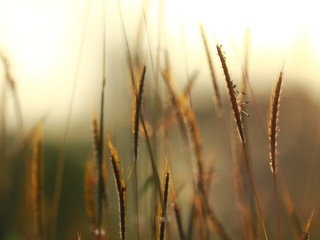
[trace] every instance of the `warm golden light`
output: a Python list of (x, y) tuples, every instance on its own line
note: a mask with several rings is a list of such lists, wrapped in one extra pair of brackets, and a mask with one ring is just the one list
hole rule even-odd
[[(320, 21), (316, 5), (311, 1), (298, 2), (286, 1), (260, 1), (246, 0), (240, 1), (177, 0), (160, 2), (150, 1), (144, 8), (154, 55), (158, 49), (167, 49), (171, 57), (179, 62), (187, 60), (190, 71), (202, 70), (207, 67), (199, 32), (199, 23), (202, 23), (213, 47), (215, 37), (223, 45), (235, 78), (240, 75), (243, 41), (245, 30), (249, 28), (251, 33), (250, 50), (250, 66), (252, 76), (260, 78), (261, 73), (271, 81), (284, 60), (286, 61), (286, 75), (299, 76), (303, 73), (308, 76), (308, 84), (304, 80), (303, 85), (314, 87), (317, 83), (320, 49), (320, 37), (317, 26)], [(93, 63), (101, 61), (102, 39), (102, 2), (72, 1), (60, 1), (14, 0), (0, 3), (0, 48), (8, 57), (12, 66), (12, 70), (20, 83), (21, 95), (28, 99), (23, 103), (28, 108), (36, 104), (39, 98), (45, 97), (45, 106), (43, 110), (68, 100), (71, 90), (72, 83), (77, 71), (80, 79), (98, 75), (102, 65)], [(113, 59), (115, 55), (124, 57), (124, 49), (118, 5), (116, 0), (106, 2), (106, 28), (108, 59)], [(133, 0), (121, 1), (125, 25), (129, 38), (130, 46), (134, 47), (137, 33), (137, 27), (141, 17), (142, 9), (141, 2)], [(159, 8), (161, 8), (162, 34), (160, 46), (157, 47), (158, 33)], [(91, 95), (87, 90), (87, 80), (78, 84), (81, 92)], [(176, 68), (178, 72), (184, 71), (182, 64)], [(79, 56), (81, 56), (79, 69), (76, 68)], [(84, 36), (84, 44), (82, 50), (80, 44)], [(62, 93), (57, 100), (56, 92)]]

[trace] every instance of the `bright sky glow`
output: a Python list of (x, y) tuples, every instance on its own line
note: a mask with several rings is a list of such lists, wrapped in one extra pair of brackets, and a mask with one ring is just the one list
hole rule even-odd
[[(320, 18), (316, 1), (300, 1), (278, 0), (261, 1), (247, 0), (227, 0), (223, 1), (201, 0), (170, 0), (158, 2), (150, 0), (144, 10), (146, 14), (150, 36), (154, 49), (157, 49), (158, 19), (158, 6), (165, 6), (165, 13), (161, 48), (168, 48), (170, 56), (178, 61), (171, 60), (179, 73), (185, 66), (177, 66), (175, 62), (184, 62), (182, 42), (182, 25), (185, 38), (187, 60), (190, 71), (207, 68), (198, 26), (199, 22), (203, 24), (213, 45), (215, 36), (223, 46), (231, 65), (238, 70), (244, 32), (249, 28), (251, 32), (251, 74), (256, 77), (262, 74), (267, 78), (273, 80), (285, 58), (287, 74), (308, 79), (308, 83), (302, 85), (316, 86), (319, 78), (320, 46), (320, 34), (318, 25)], [(75, 77), (78, 58), (80, 56), (78, 94), (79, 109), (88, 108), (95, 99), (102, 67), (102, 1), (75, 1), (49, 0), (45, 1), (35, 0), (0, 1), (0, 51), (8, 57), (13, 73), (16, 78), (24, 109), (33, 109), (36, 118), (53, 108), (59, 118), (65, 114), (67, 103), (70, 99), (71, 87)], [(112, 79), (116, 75), (114, 67), (124, 63), (125, 55), (117, 0), (106, 0), (107, 69)], [(141, 2), (136, 0), (121, 0), (125, 24), (131, 48), (135, 44), (137, 28), (141, 14)], [(86, 33), (82, 53), (80, 54), (80, 43), (84, 33)], [(235, 43), (240, 53), (235, 55)], [(87, 29), (84, 28), (87, 15)], [(82, 104), (87, 104), (84, 108)]]

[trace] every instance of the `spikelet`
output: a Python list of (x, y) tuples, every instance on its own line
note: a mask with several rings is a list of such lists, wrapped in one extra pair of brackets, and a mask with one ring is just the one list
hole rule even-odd
[(278, 124), (278, 119), (280, 100), (280, 95), (281, 87), (283, 76), (283, 69), (281, 69), (279, 76), (273, 91), (270, 101), (269, 119), (268, 124), (269, 143), (270, 153), (270, 164), (271, 170), (274, 174), (275, 173), (277, 172), (276, 151), (277, 140)]
[(123, 240), (125, 239), (125, 235), (126, 227), (125, 229), (126, 218), (125, 214), (126, 208), (126, 189), (125, 187), (123, 178), (121, 177), (119, 163), (119, 159), (118, 154), (114, 146), (111, 141), (109, 135), (108, 137), (108, 146), (111, 153), (111, 161), (113, 169), (114, 176), (117, 190), (119, 203), (120, 217), (120, 238)]
[(98, 122), (96, 114), (93, 114), (92, 121), (92, 129), (93, 145), (94, 157), (95, 157), (98, 162), (99, 154), (99, 150), (100, 140), (99, 131)]
[(90, 219), (92, 227), (94, 231), (98, 228), (97, 219), (97, 217), (95, 211), (94, 202), (94, 198), (93, 193), (94, 195), (94, 191), (93, 187), (96, 176), (94, 176), (94, 162), (92, 158), (88, 158), (86, 166), (85, 175), (85, 193), (86, 209)]
[(230, 101), (234, 116), (237, 127), (238, 132), (240, 136), (241, 141), (244, 145), (245, 139), (244, 135), (243, 126), (240, 113), (241, 106), (239, 106), (239, 104), (237, 100), (235, 89), (236, 85), (233, 82), (231, 78), (224, 54), (219, 44), (216, 44), (216, 46), (218, 53), (222, 66), (224, 72), (227, 90), (228, 96)]
[(133, 127), (134, 125), (134, 156), (135, 162), (137, 161), (138, 151), (138, 145), (139, 127), (139, 122), (142, 103), (143, 89), (145, 76), (146, 70), (146, 66), (144, 65), (139, 84), (138, 94), (136, 94), (135, 101), (135, 113)]
[(166, 163), (165, 176), (164, 181), (163, 196), (164, 196), (161, 208), (158, 213), (159, 213), (158, 217), (159, 231), (159, 240), (163, 240), (164, 238), (165, 227), (166, 221), (166, 217), (167, 207), (169, 188), (169, 171), (167, 161)]
[(33, 204), (34, 214), (36, 229), (36, 239), (40, 240), (43, 239), (43, 229), (42, 206), (42, 174), (43, 176), (42, 167), (42, 145), (41, 128), (42, 127), (38, 126), (34, 140), (32, 166), (31, 165), (32, 173), (31, 177), (32, 179), (32, 190)]

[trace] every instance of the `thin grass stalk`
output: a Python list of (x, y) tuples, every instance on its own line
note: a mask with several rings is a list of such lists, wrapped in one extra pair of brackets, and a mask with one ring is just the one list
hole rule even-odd
[(284, 177), (282, 173), (281, 175), (281, 168), (279, 168), (280, 174), (279, 173), (280, 180), (282, 197), (284, 205), (288, 214), (290, 218), (297, 237), (300, 238), (303, 231), (303, 229), (301, 225), (297, 214), (294, 208), (294, 205), (289, 192), (288, 189), (288, 185), (287, 187), (285, 180), (283, 179)]
[[(147, 129), (143, 120), (144, 118), (142, 113), (141, 112), (141, 117), (142, 121), (141, 122), (143, 127), (144, 133), (146, 140), (151, 162), (153, 174), (156, 180), (157, 191), (159, 195), (162, 202), (162, 195), (160, 179), (154, 156), (152, 147), (151, 143)], [(147, 36), (148, 44), (150, 59), (153, 78), (156, 79), (156, 74), (154, 66), (153, 56), (151, 48), (151, 40), (149, 36), (149, 34), (146, 17), (145, 12), (144, 13), (144, 22)], [(159, 89), (155, 88), (155, 103), (156, 107), (158, 102), (161, 104), (161, 100), (158, 93)], [(156, 128), (154, 128), (154, 141), (157, 139), (156, 134), (157, 136)], [(156, 119), (158, 119), (161, 114), (157, 114), (158, 112), (156, 108)]]
[(92, 158), (88, 158), (85, 171), (85, 183), (84, 188), (85, 186), (85, 200), (87, 213), (89, 216), (91, 223), (91, 225), (94, 233), (98, 228), (97, 217), (95, 212), (94, 199), (94, 191), (93, 187), (94, 183), (93, 184), (94, 174), (93, 175), (94, 167), (94, 162)]
[(169, 172), (167, 164), (166, 167), (165, 174), (164, 185), (163, 194), (164, 196), (161, 208), (161, 215), (158, 216), (161, 216), (159, 220), (159, 240), (163, 240), (164, 238), (165, 229), (166, 221), (166, 217), (167, 207), (169, 188), (169, 181), (170, 177)]
[[(158, 171), (155, 160), (150, 140), (146, 126), (144, 121), (141, 121), (144, 132), (144, 133), (146, 140), (147, 146), (149, 153), (151, 161), (152, 168), (153, 174), (155, 178), (157, 192), (159, 193), (160, 199), (162, 202), (162, 193), (161, 188), (160, 179)], [(143, 119), (142, 115), (141, 118), (142, 119)]]
[(234, 164), (230, 142), (227, 131), (226, 123), (222, 103), (221, 96), (216, 75), (214, 67), (213, 61), (209, 47), (209, 45), (204, 28), (200, 23), (199, 26), (201, 35), (205, 49), (210, 70), (212, 81), (213, 82), (216, 110), (218, 114), (219, 120), (223, 134), (224, 142), (228, 159), (232, 168), (234, 188), (236, 189), (238, 202), (239, 203), (242, 215), (242, 219), (247, 237), (247, 239), (251, 239), (248, 223), (248, 219), (250, 219), (244, 199), (242, 196), (241, 191), (238, 191), (240, 187), (239, 184), (239, 180), (240, 174), (238, 174)]
[(1, 180), (0, 189), (0, 195), (2, 195), (2, 191), (4, 186), (5, 186), (8, 179), (8, 172), (10, 172), (10, 167), (8, 159), (7, 161), (6, 141), (6, 120), (5, 116), (6, 108), (6, 90), (5, 83), (2, 90), (2, 94), (0, 108), (0, 160), (1, 158), (0, 167), (0, 175), (1, 173), (0, 182)]
[(41, 130), (40, 126), (38, 126), (35, 137), (34, 142), (33, 151), (33, 155), (31, 168), (32, 172), (31, 176), (32, 182), (32, 191), (33, 203), (34, 215), (36, 230), (36, 239), (38, 240), (42, 240), (44, 237), (43, 219), (42, 202), (42, 181), (43, 175), (42, 164), (42, 143)]
[[(249, 28), (247, 28), (245, 32), (244, 41), (243, 39), (244, 45), (244, 62), (242, 70), (241, 93), (240, 98), (240, 102), (243, 106), (242, 107), (242, 112), (246, 114), (246, 108), (245, 104), (249, 102), (247, 100), (247, 96), (249, 81), (248, 69), (249, 67), (249, 55), (250, 47), (251, 33)], [(255, 223), (256, 221), (256, 212), (254, 204), (255, 199), (254, 198), (254, 194), (252, 190), (253, 189), (249, 189), (249, 204), (252, 215), (250, 215), (251, 225), (253, 236), (253, 238), (257, 238), (257, 227)], [(245, 178), (242, 186), (243, 190), (247, 188), (247, 184), (250, 182), (248, 169), (245, 165), (243, 159), (239, 159), (241, 162), (241, 167), (243, 172), (243, 176), (241, 177)], [(245, 134), (248, 135), (247, 121), (245, 120), (248, 118), (243, 118), (243, 121), (242, 121)], [(249, 157), (249, 162), (251, 165), (251, 160)], [(248, 150), (248, 143), (246, 146)]]
[[(190, 143), (188, 136), (188, 132), (187, 127), (185, 121), (185, 110), (186, 108), (185, 97), (182, 93), (181, 98), (177, 97), (173, 86), (171, 74), (169, 64), (169, 59), (167, 54), (166, 56), (166, 68), (163, 74), (163, 77), (169, 93), (171, 101), (176, 113), (176, 117), (178, 124), (183, 144), (186, 148), (187, 152), (186, 157), (189, 164), (190, 172), (193, 176), (192, 165), (190, 156), (188, 153), (191, 150)], [(194, 177), (193, 178), (192, 176), (194, 188), (196, 189)]]
[(309, 232), (311, 224), (314, 214), (314, 210), (315, 211), (314, 209), (309, 217), (305, 227), (305, 229), (302, 235), (301, 240), (309, 240), (310, 232)]
[(106, 198), (105, 193), (105, 188), (103, 178), (103, 164), (104, 156), (103, 152), (104, 144), (104, 103), (105, 89), (106, 82), (105, 61), (105, 38), (103, 38), (103, 61), (102, 82), (101, 96), (100, 109), (100, 126), (99, 131), (100, 131), (99, 135), (98, 156), (98, 188), (98, 219), (99, 235), (99, 239), (101, 239), (101, 234), (102, 214), (102, 207), (103, 199), (105, 199)]
[(80, 63), (81, 61), (85, 36), (86, 36), (88, 17), (90, 10), (90, 1), (87, 1), (85, 9), (86, 9), (85, 15), (83, 23), (83, 30), (80, 42), (79, 54), (76, 61), (76, 70), (73, 82), (69, 104), (67, 114), (65, 127), (63, 137), (61, 148), (60, 156), (59, 156), (55, 182), (53, 202), (52, 213), (52, 238), (50, 239), (55, 239), (57, 221), (58, 217), (58, 213), (60, 201), (61, 189), (63, 178), (64, 166), (65, 158), (67, 147), (67, 138), (69, 131), (73, 109), (73, 106), (78, 79)]
[(19, 135), (22, 136), (24, 132), (24, 127), (22, 114), (20, 100), (19, 102), (19, 97), (17, 92), (16, 85), (15, 81), (11, 73), (10, 68), (9, 62), (7, 58), (1, 53), (0, 54), (0, 58), (1, 58), (4, 65), (6, 81), (10, 87), (12, 93), (15, 106), (16, 115), (17, 123), (17, 127)]
[(195, 118), (194, 113), (191, 108), (192, 107), (186, 107), (185, 112), (185, 114), (187, 118), (189, 123), (190, 129), (192, 135), (192, 139), (194, 140), (196, 156), (197, 156), (198, 176), (198, 186), (201, 193), (205, 195), (207, 194), (206, 187), (204, 179), (204, 170), (203, 157), (202, 144), (200, 134)]
[(173, 208), (174, 209), (175, 217), (178, 228), (179, 235), (181, 240), (185, 240), (187, 239), (184, 231), (183, 228), (181, 216), (181, 213), (180, 208), (177, 202), (176, 197), (174, 186), (174, 182), (172, 177), (170, 192), (170, 195)]
[(137, 94), (135, 97), (135, 113), (133, 126), (134, 126), (133, 140), (134, 144), (134, 166), (136, 193), (136, 198), (137, 218), (137, 228), (138, 240), (139, 238), (140, 233), (139, 226), (139, 200), (138, 179), (138, 171), (137, 167), (138, 153), (139, 127), (141, 107), (142, 106), (143, 88), (144, 84), (146, 69), (146, 68), (145, 64), (143, 70), (139, 84), (139, 89)]
[(135, 165), (136, 165), (138, 158), (138, 153), (139, 127), (142, 103), (143, 91), (144, 82), (146, 70), (146, 66), (144, 66), (139, 85), (139, 90), (136, 99), (135, 103), (135, 107), (134, 124), (133, 122), (134, 130), (134, 134), (133, 132), (134, 140), (133, 138), (134, 146), (134, 157)]
[(275, 88), (273, 92), (270, 100), (269, 123), (268, 131), (269, 135), (270, 160), (270, 165), (272, 173), (273, 173), (274, 187), (276, 202), (276, 206), (278, 225), (279, 240), (281, 240), (281, 229), (280, 225), (279, 206), (277, 186), (276, 178), (277, 170), (276, 154), (277, 152), (276, 148), (277, 142), (277, 132), (279, 131), (278, 122), (278, 118), (280, 102), (280, 94), (283, 76), (283, 68), (280, 72)]
[(173, 105), (176, 110), (176, 114), (178, 122), (178, 123), (182, 137), (183, 140), (186, 146), (189, 148), (190, 144), (188, 140), (187, 131), (186, 124), (185, 126), (184, 119), (184, 115), (182, 109), (181, 104), (175, 93), (172, 81), (170, 70), (169, 68), (168, 57), (167, 58), (167, 66), (165, 71), (163, 75), (165, 82), (171, 98), (171, 101)]
[[(133, 91), (133, 95), (137, 98), (138, 93), (137, 92), (135, 82), (135, 77), (133, 64), (127, 36), (125, 28), (121, 5), (120, 0), (117, 0), (118, 4), (121, 21), (122, 27), (123, 37), (124, 35), (125, 46), (127, 58), (127, 63), (129, 68), (131, 80), (132, 87)], [(154, 159), (151, 154), (153, 151), (151, 147), (151, 142), (148, 135), (146, 131), (146, 129), (144, 126), (144, 134), (146, 138), (148, 143), (147, 145), (150, 155), (152, 166), (156, 166), (155, 162), (153, 162)], [(145, 125), (143, 116), (144, 115), (140, 114), (140, 120), (143, 126), (144, 125)], [(139, 224), (137, 224), (137, 234), (138, 240), (140, 239), (139, 228)], [(159, 179), (158, 175), (153, 167), (153, 173), (156, 179)], [(137, 182), (136, 183), (136, 190), (138, 189)], [(138, 220), (139, 216), (137, 213), (137, 218)], [(138, 204), (138, 198), (137, 200), (137, 206)], [(138, 210), (137, 208), (137, 212), (138, 214)]]
[(143, 38), (144, 21), (145, 20), (144, 9), (148, 9), (150, 4), (150, 1), (148, 0), (143, 0), (141, 4), (141, 8), (139, 20), (139, 24), (137, 30), (135, 43), (134, 52), (134, 58), (136, 66), (140, 66), (142, 61), (141, 62), (141, 58), (140, 54), (142, 51), (142, 44), (141, 44), (143, 41), (142, 36)]
[(240, 112), (237, 100), (236, 101), (235, 90), (234, 91), (235, 86), (231, 78), (227, 65), (225, 57), (222, 51), (221, 47), (217, 42), (216, 46), (218, 53), (222, 66), (224, 72), (226, 84), (226, 88), (233, 112), (235, 121), (237, 126), (237, 128), (244, 152), (244, 153), (248, 167), (253, 188), (259, 212), (260, 218), (264, 233), (265, 237), (265, 239), (268, 239), (266, 230), (263, 218), (259, 200), (256, 189), (250, 164), (247, 151), (245, 139), (244, 134), (243, 127), (240, 115)]
[(208, 41), (206, 36), (205, 31), (202, 25), (200, 23), (199, 25), (201, 35), (204, 45), (210, 70), (212, 80), (214, 88), (215, 100), (217, 110), (219, 115), (223, 114), (221, 96), (218, 84), (216, 74), (214, 69), (213, 60), (210, 52), (209, 47)]
[(127, 58), (127, 63), (129, 67), (130, 74), (132, 87), (134, 88), (134, 91), (136, 91), (135, 88), (135, 77), (134, 70), (131, 53), (129, 46), (129, 44), (126, 32), (124, 21), (121, 4), (120, 0), (117, 1), (118, 5), (119, 11), (121, 23), (121, 27), (124, 39), (125, 47)]
[(202, 203), (204, 205), (206, 212), (204, 212), (204, 214), (208, 214), (208, 218), (214, 225), (221, 238), (225, 240), (230, 239), (221, 223), (219, 221), (216, 217), (212, 209), (209, 204), (208, 199), (208, 194), (206, 186), (204, 179), (204, 175), (203, 156), (201, 139), (199, 130), (197, 125), (196, 122), (194, 114), (191, 108), (190, 107), (186, 107), (185, 111), (189, 124), (193, 140), (194, 140), (196, 155), (197, 155), (198, 177), (198, 188), (199, 190)]
[(119, 164), (119, 159), (118, 154), (114, 146), (111, 141), (109, 135), (108, 138), (108, 146), (111, 153), (111, 160), (114, 176), (115, 181), (118, 195), (119, 206), (120, 218), (120, 239), (125, 240), (125, 235), (126, 229), (125, 224), (126, 226), (126, 213), (125, 215), (126, 209), (126, 189), (123, 178), (121, 177)]
[(173, 206), (175, 215), (178, 228), (179, 234), (181, 240), (185, 240), (187, 239), (185, 234), (183, 228), (182, 222), (180, 209), (178, 204), (175, 199), (174, 201), (173, 199)]
[(308, 211), (307, 208), (307, 199), (308, 195), (311, 196), (307, 193), (311, 192), (310, 187), (309, 189), (311, 178), (313, 175), (311, 170), (317, 158), (318, 137), (319, 133), (318, 128), (319, 130), (320, 116), (320, 105), (318, 104), (317, 103), (316, 109), (312, 118), (313, 119), (315, 119), (313, 127), (312, 126), (313, 131), (311, 139), (310, 144), (308, 144), (309, 147), (308, 154), (306, 157), (306, 166), (303, 174), (301, 175), (305, 176), (302, 180), (301, 186), (303, 186), (301, 196), (302, 196), (301, 205), (301, 211), (304, 212)]
[[(204, 199), (207, 202), (207, 194), (205, 186), (204, 178), (203, 155), (202, 150), (202, 146), (200, 134), (195, 120), (194, 114), (191, 108), (186, 103), (185, 97), (183, 94), (180, 98), (176, 98), (174, 90), (172, 84), (170, 73), (168, 66), (168, 57), (167, 59), (167, 67), (165, 72), (163, 75), (169, 91), (171, 95), (172, 102), (175, 106), (179, 125), (181, 132), (186, 135), (183, 139), (189, 143), (188, 139), (187, 130), (184, 121), (184, 116), (186, 116), (191, 132), (195, 147), (196, 156), (197, 160), (198, 174), (198, 189), (200, 193), (202, 200)], [(221, 235), (223, 239), (229, 239), (224, 229), (217, 219), (216, 221), (213, 222), (218, 231)], [(205, 202), (206, 208), (210, 209), (212, 216), (214, 211), (210, 208), (209, 204)]]

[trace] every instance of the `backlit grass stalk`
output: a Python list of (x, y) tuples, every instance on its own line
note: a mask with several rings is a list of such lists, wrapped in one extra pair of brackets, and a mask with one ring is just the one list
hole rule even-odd
[(71, 93), (68, 108), (62, 141), (61, 145), (61, 149), (58, 161), (56, 175), (54, 191), (53, 203), (52, 212), (52, 238), (50, 239), (55, 239), (57, 222), (58, 220), (58, 215), (60, 202), (61, 190), (62, 186), (64, 169), (65, 157), (67, 149), (67, 139), (69, 131), (73, 109), (73, 105), (75, 97), (76, 89), (77, 84), (78, 80), (80, 65), (82, 57), (84, 42), (85, 37), (87, 29), (88, 17), (90, 10), (90, 5), (91, 1), (87, 1), (84, 9), (86, 9), (82, 24), (83, 28), (83, 32), (81, 32), (79, 50), (78, 55), (76, 60), (75, 71)]
[(301, 240), (309, 240), (309, 235), (310, 235), (309, 231), (311, 223), (313, 218), (314, 212), (314, 210), (313, 210), (309, 218), (308, 219), (308, 220), (306, 224), (304, 232), (303, 232)]
[(169, 93), (171, 102), (175, 111), (176, 117), (180, 132), (182, 141), (187, 151), (186, 157), (189, 164), (190, 172), (194, 185), (195, 189), (195, 183), (193, 175), (191, 159), (189, 154), (190, 150), (190, 142), (188, 136), (188, 131), (187, 126), (185, 120), (185, 111), (186, 107), (185, 98), (185, 92), (181, 95), (180, 99), (175, 92), (174, 86), (173, 86), (170, 68), (169, 59), (167, 54), (166, 56), (166, 67), (164, 72), (163, 73), (163, 77)]
[(94, 199), (94, 188), (93, 190), (94, 183), (94, 179), (95, 177), (93, 171), (94, 173), (94, 162), (92, 158), (89, 158), (86, 165), (85, 174), (85, 197), (86, 209), (90, 219), (93, 231), (94, 232), (97, 228), (98, 230), (97, 217), (95, 212)]
[[(138, 93), (137, 92), (135, 81), (135, 73), (133, 64), (132, 57), (126, 32), (125, 27), (124, 20), (122, 12), (121, 4), (120, 0), (117, 1), (118, 5), (122, 30), (125, 43), (126, 57), (130, 73), (131, 83), (134, 97), (137, 98)], [(161, 195), (161, 190), (160, 181), (157, 168), (154, 157), (153, 156), (153, 152), (150, 139), (146, 129), (144, 119), (142, 114), (140, 114), (140, 120), (143, 126), (144, 135), (145, 135), (147, 141), (147, 145), (150, 156), (152, 166), (153, 174), (156, 180), (157, 188), (159, 192), (159, 195)], [(137, 236), (138, 240), (140, 239), (139, 226), (139, 222), (137, 222)], [(138, 221), (139, 217), (138, 211), (139, 213), (138, 206), (137, 209), (137, 219)], [(138, 197), (137, 197), (136, 202), (137, 200), (137, 207), (139, 203)], [(138, 185), (136, 180), (136, 190), (138, 189)], [(138, 191), (137, 192), (137, 196), (138, 196)]]
[(192, 136), (195, 146), (195, 151), (197, 156), (198, 176), (198, 187), (201, 200), (201, 201), (204, 206), (205, 210), (205, 214), (208, 214), (208, 219), (212, 222), (215, 227), (221, 238), (225, 240), (230, 239), (226, 232), (224, 228), (215, 215), (212, 209), (209, 204), (208, 197), (208, 193), (205, 182), (204, 177), (205, 170), (204, 172), (203, 155), (202, 146), (200, 134), (195, 118), (194, 113), (190, 107), (185, 106), (185, 114), (188, 120), (189, 125)]
[(173, 207), (175, 215), (178, 228), (179, 234), (181, 240), (185, 240), (187, 239), (183, 229), (182, 221), (181, 216), (181, 212), (178, 204), (175, 199), (171, 200), (173, 201)]
[(216, 46), (218, 53), (222, 66), (224, 72), (226, 85), (226, 88), (233, 112), (235, 121), (237, 126), (237, 128), (240, 138), (244, 152), (247, 164), (249, 171), (252, 184), (259, 212), (260, 218), (264, 233), (265, 237), (265, 239), (268, 239), (266, 230), (263, 218), (260, 204), (256, 189), (250, 164), (248, 157), (245, 140), (243, 127), (240, 114), (240, 108), (241, 108), (238, 104), (237, 99), (235, 95), (235, 86), (232, 80), (231, 81), (231, 76), (228, 69), (225, 56), (224, 55), (220, 45), (217, 42)]
[[(188, 120), (189, 125), (191, 134), (192, 134), (192, 138), (194, 142), (196, 155), (197, 159), (198, 173), (198, 185), (199, 189), (203, 195), (207, 195), (206, 187), (204, 179), (204, 168), (203, 157), (202, 144), (199, 130), (195, 118), (194, 113), (191, 108), (192, 107), (189, 107), (184, 104), (185, 114)], [(185, 103), (185, 100), (182, 100), (183, 103)]]
[(216, 108), (218, 115), (220, 124), (223, 134), (224, 143), (226, 150), (227, 156), (229, 160), (232, 169), (234, 186), (237, 194), (236, 194), (242, 215), (242, 219), (247, 237), (249, 239), (251, 239), (249, 228), (249, 224), (250, 214), (248, 210), (247, 206), (244, 200), (242, 191), (240, 190), (241, 186), (239, 181), (242, 177), (238, 170), (234, 164), (232, 153), (230, 142), (227, 131), (226, 123), (222, 103), (221, 96), (216, 75), (214, 67), (213, 61), (209, 47), (209, 44), (203, 26), (200, 24), (199, 26), (201, 35), (205, 49), (210, 70), (212, 80), (214, 89), (214, 97)]
[(41, 128), (42, 127), (38, 126), (35, 137), (34, 142), (33, 151), (33, 155), (31, 167), (32, 172), (31, 176), (32, 184), (32, 195), (35, 224), (36, 226), (36, 240), (40, 240), (44, 238), (43, 220), (42, 201), (42, 180), (43, 176), (42, 163), (42, 145)]
[(164, 238), (165, 231), (166, 219), (167, 206), (169, 189), (169, 184), (170, 176), (167, 163), (166, 164), (165, 176), (164, 181), (163, 196), (164, 196), (161, 207), (161, 212), (160, 210), (158, 218), (159, 230), (159, 240), (163, 240)]
[(8, 84), (12, 92), (13, 98), (14, 101), (16, 114), (17, 122), (18, 133), (19, 133), (21, 137), (24, 132), (24, 127), (22, 114), (20, 100), (19, 102), (19, 98), (16, 87), (16, 83), (11, 73), (9, 62), (7, 58), (0, 52), (0, 57), (4, 65), (4, 66), (6, 81)]
[(137, 211), (137, 225), (138, 239), (139, 237), (139, 200), (138, 179), (137, 165), (138, 157), (138, 150), (139, 130), (139, 123), (142, 104), (143, 90), (144, 83), (146, 70), (146, 66), (144, 66), (143, 69), (140, 80), (138, 89), (138, 93), (135, 97), (135, 110), (133, 126), (134, 126), (133, 134), (134, 152), (134, 167), (136, 192), (137, 196), (136, 197), (136, 201), (137, 207), (136, 205)]
[(105, 192), (105, 188), (103, 178), (103, 166), (104, 156), (103, 152), (104, 146), (104, 105), (105, 87), (106, 83), (105, 62), (105, 40), (104, 38), (103, 47), (103, 61), (102, 82), (101, 96), (100, 109), (100, 121), (99, 136), (98, 153), (98, 220), (99, 234), (99, 238), (101, 238), (101, 234), (102, 214), (102, 205), (103, 201), (106, 197)]
[(176, 221), (178, 228), (179, 235), (181, 240), (185, 240), (187, 239), (184, 231), (183, 228), (181, 216), (181, 213), (180, 208), (177, 202), (176, 197), (173, 181), (173, 180), (171, 181), (170, 196), (171, 200), (175, 215)]
[(111, 153), (111, 160), (114, 176), (115, 181), (118, 195), (119, 206), (120, 216), (120, 239), (125, 240), (126, 224), (126, 189), (123, 178), (120, 173), (119, 160), (118, 154), (115, 148), (110, 139), (110, 137), (108, 137), (108, 146)]
[(293, 201), (292, 200), (290, 194), (288, 190), (288, 186), (286, 184), (283, 174), (281, 174), (281, 169), (279, 169), (280, 173), (279, 176), (280, 180), (282, 197), (284, 205), (288, 214), (290, 218), (297, 237), (300, 237), (303, 230), (303, 229), (300, 223), (299, 218), (295, 210)]
[(279, 131), (278, 122), (278, 118), (280, 102), (280, 94), (283, 76), (283, 69), (281, 69), (280, 73), (271, 97), (270, 102), (269, 118), (268, 129), (269, 140), (270, 156), (270, 164), (271, 170), (273, 174), (274, 184), (274, 189), (275, 193), (277, 214), (278, 226), (279, 239), (281, 240), (281, 229), (280, 225), (279, 208), (278, 204), (279, 206), (277, 187), (276, 179), (277, 169), (276, 155), (277, 153), (276, 147), (277, 143), (277, 132)]

